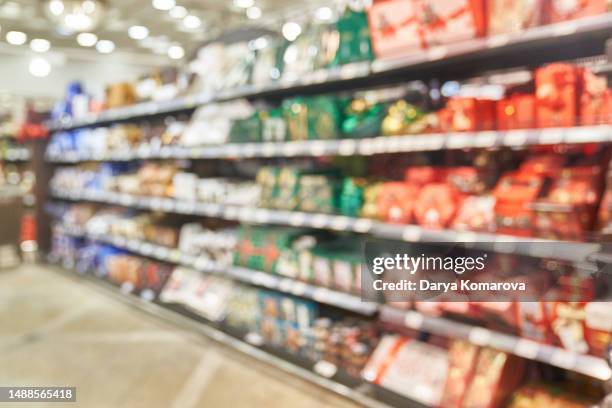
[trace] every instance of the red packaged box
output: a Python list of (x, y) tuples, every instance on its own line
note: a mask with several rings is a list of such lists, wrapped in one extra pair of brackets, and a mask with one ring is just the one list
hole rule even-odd
[(612, 91), (608, 87), (607, 78), (603, 76), (597, 76), (585, 69), (583, 77), (583, 91), (580, 100), (580, 124), (585, 125), (608, 124), (612, 123)]
[(509, 394), (513, 392), (523, 379), (525, 363), (524, 359), (495, 350), (487, 348), (481, 349), (477, 360), (475, 373), (472, 380), (469, 385), (468, 390), (463, 401), (463, 406), (473, 408), (492, 408), (500, 406)]
[(528, 94), (514, 94), (496, 102), (496, 124), (498, 130), (522, 129), (529, 128), (534, 128), (536, 125), (536, 99), (534, 95)]
[(485, 5), (483, 0), (379, 0), (374, 2), (368, 10), (368, 17), (373, 46), (375, 53), (378, 58), (396, 57), (416, 52), (421, 49), (425, 49), (432, 46), (467, 40), (484, 35), (486, 30), (485, 17)]
[(541, 191), (544, 181), (542, 177), (532, 174), (528, 174), (515, 172), (513, 173), (507, 173), (501, 177), (493, 193), (496, 199), (495, 210), (497, 231), (501, 233), (512, 234), (522, 236), (530, 236), (533, 214), (528, 205), (537, 198)]
[(488, 35), (493, 35), (517, 32), (521, 31), (527, 28), (539, 25), (541, 23), (543, 0), (491, 0), (487, 2), (488, 14)]
[(480, 194), (484, 193), (486, 189), (485, 174), (483, 174), (483, 170), (475, 167), (463, 166), (459, 167), (455, 167), (449, 168), (446, 172), (446, 181), (460, 192), (464, 194)]
[(421, 225), (433, 228), (443, 228), (448, 226), (452, 220), (456, 212), (459, 205), (460, 197), (457, 191), (449, 185), (444, 183), (435, 183), (424, 186), (421, 190), (414, 206), (414, 213), (416, 221)]
[(545, 5), (545, 21), (548, 23), (555, 23), (563, 21), (577, 19), (606, 13), (608, 10), (608, 0), (584, 0), (578, 1), (556, 0), (548, 0)]
[(546, 197), (529, 205), (535, 211), (535, 219), (534, 226), (539, 236), (554, 239), (583, 240), (589, 232), (594, 230), (596, 221), (596, 210), (601, 194), (601, 168), (597, 166), (564, 169), (559, 177), (552, 185)]
[(410, 167), (405, 170), (405, 181), (409, 184), (419, 187), (422, 187), (428, 184), (439, 182), (443, 181), (445, 176), (445, 168), (438, 168), (431, 166), (416, 166), (414, 167)]
[(377, 200), (378, 216), (385, 221), (396, 223), (411, 223), (413, 218), (414, 199), (418, 192), (417, 188), (402, 182), (389, 182), (381, 184)]
[(495, 101), (491, 100), (486, 100), (474, 98), (450, 98), (447, 103), (447, 107), (452, 113), (451, 126), (454, 131), (468, 131), (489, 130), (494, 129), (495, 121)]
[(463, 200), (462, 204), (452, 224), (453, 229), (486, 232), (493, 232), (495, 229), (495, 217), (494, 212), (495, 202), (495, 198), (490, 196), (470, 196)]
[(537, 121), (538, 127), (570, 127), (576, 125), (578, 113), (578, 101), (582, 86), (581, 75), (582, 70), (570, 64), (559, 63), (555, 63), (537, 69), (535, 73), (537, 108)]

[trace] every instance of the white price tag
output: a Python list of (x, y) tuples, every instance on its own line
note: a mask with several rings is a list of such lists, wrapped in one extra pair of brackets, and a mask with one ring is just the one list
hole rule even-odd
[(365, 233), (369, 232), (372, 228), (373, 224), (372, 220), (366, 219), (358, 219), (354, 224), (353, 228), (356, 232)]
[(514, 354), (532, 360), (536, 358), (538, 353), (539, 348), (539, 344), (537, 342), (526, 339), (519, 339), (516, 344), (514, 348)]
[(303, 226), (305, 217), (303, 213), (292, 213), (289, 219), (289, 224), (293, 226)]
[(323, 214), (317, 214), (313, 216), (312, 216), (310, 224), (313, 227), (319, 229), (324, 228), (327, 224), (328, 218), (329, 217)]
[(424, 319), (423, 315), (417, 312), (411, 311), (407, 311), (404, 316), (404, 322), (405, 326), (410, 328), (414, 330), (420, 330), (423, 325)]
[(337, 366), (329, 362), (322, 360), (320, 361), (319, 361), (314, 365), (313, 370), (318, 374), (326, 378), (330, 378), (334, 376), (336, 374), (337, 370)]
[(340, 155), (347, 156), (352, 156), (355, 152), (357, 148), (357, 144), (355, 140), (349, 139), (344, 139), (339, 142), (338, 148), (338, 152)]
[(490, 330), (478, 327), (474, 327), (470, 332), (469, 335), (469, 341), (474, 344), (481, 346), (487, 346), (491, 338), (491, 332)]
[(420, 227), (414, 226), (410, 226), (410, 225), (404, 227), (402, 233), (402, 238), (404, 241), (411, 242), (419, 242), (421, 238), (422, 233), (422, 229)]
[(447, 56), (448, 51), (447, 47), (443, 46), (438, 46), (432, 48), (428, 50), (427, 55), (428, 60), (431, 61), (438, 60), (443, 58)]
[(155, 294), (153, 291), (153, 290), (147, 288), (147, 289), (142, 290), (140, 294), (141, 299), (142, 299), (149, 302), (154, 300), (155, 296)]
[(576, 360), (576, 353), (568, 351), (561, 349), (556, 349), (551, 358), (550, 363), (555, 366), (567, 369), (571, 369), (574, 367)]
[(258, 333), (250, 332), (244, 338), (245, 342), (258, 347), (264, 344), (264, 340), (262, 336)]

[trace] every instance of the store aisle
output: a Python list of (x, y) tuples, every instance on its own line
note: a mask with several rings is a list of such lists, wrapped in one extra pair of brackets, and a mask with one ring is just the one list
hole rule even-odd
[[(42, 266), (28, 265), (12, 271), (0, 271), (0, 385), (77, 386), (77, 403), (66, 406), (101, 407), (233, 407), (351, 407), (351, 403), (335, 395), (193, 333), (166, 323)], [(48, 406), (59, 407), (58, 402)]]

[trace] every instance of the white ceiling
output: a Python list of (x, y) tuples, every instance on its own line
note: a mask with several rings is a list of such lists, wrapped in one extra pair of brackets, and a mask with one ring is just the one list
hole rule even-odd
[[(150, 31), (148, 42), (182, 45), (188, 55), (205, 41), (216, 36), (228, 28), (243, 27), (247, 25), (260, 25), (278, 31), (283, 22), (289, 19), (308, 19), (315, 9), (323, 5), (330, 5), (334, 0), (313, 0), (303, 3), (286, 0), (255, 0), (255, 4), (262, 9), (262, 17), (257, 20), (249, 20), (244, 9), (235, 6), (231, 0), (176, 0), (177, 5), (185, 7), (191, 14), (199, 17), (203, 23), (200, 29), (187, 30), (180, 20), (172, 18), (168, 12), (155, 9), (151, 0), (107, 0), (109, 6), (104, 18), (96, 30), (92, 30), (99, 38), (113, 41), (117, 45), (114, 54), (123, 55), (123, 61), (137, 65), (159, 65), (173, 63), (166, 55), (164, 46), (158, 48), (157, 52), (150, 48), (145, 47), (146, 42), (133, 40), (127, 34), (128, 28), (133, 25), (145, 25)], [(7, 32), (13, 30), (24, 31), (28, 36), (28, 41), (33, 38), (45, 38), (51, 42), (51, 52), (60, 53), (68, 59), (94, 60), (101, 61), (102, 56), (93, 49), (79, 46), (76, 41), (76, 35), (62, 35), (44, 11), (45, 2), (41, 0), (0, 0), (0, 53), (29, 53), (28, 44), (17, 46), (7, 44), (5, 38)]]

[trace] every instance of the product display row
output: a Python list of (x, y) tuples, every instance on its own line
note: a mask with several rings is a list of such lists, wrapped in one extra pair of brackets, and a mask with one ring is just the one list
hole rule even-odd
[[(340, 293), (360, 295), (363, 273), (368, 273), (361, 252), (365, 239), (294, 228), (242, 227), (237, 230), (223, 228), (215, 230), (205, 229), (198, 223), (186, 223), (179, 227), (168, 227), (148, 214), (137, 214), (126, 210), (104, 209), (95, 210), (91, 205), (77, 204), (72, 206), (56, 205), (49, 208), (60, 223), (55, 235), (58, 241), (53, 252), (59, 257), (74, 257), (74, 244), (64, 245), (64, 240), (73, 243), (83, 238), (114, 245), (121, 251), (129, 250), (173, 263), (215, 273), (227, 278), (297, 294), (353, 311), (361, 311), (358, 298), (343, 304)], [(391, 292), (373, 301), (386, 302), (396, 308), (416, 310), (425, 316), (441, 316), (470, 322), (474, 325), (547, 344), (559, 345), (572, 352), (604, 357), (612, 335), (612, 323), (606, 315), (609, 303), (600, 301), (605, 297), (606, 283), (584, 270), (557, 262), (522, 259), (506, 255), (498, 255), (495, 259), (489, 258), (486, 269), (470, 278), (479, 281), (527, 281), (536, 286), (549, 287), (549, 293), (537, 301), (527, 301), (519, 295), (498, 297), (498, 302), (458, 301), (451, 296), (438, 296), (436, 301), (405, 298), (400, 302)], [(264, 272), (291, 280), (269, 285), (257, 272)], [(299, 280), (315, 288), (330, 289), (337, 292), (308, 292), (305, 285), (299, 293)], [(246, 268), (241, 272), (232, 272), (231, 264)], [(142, 285), (131, 280), (133, 287), (140, 290)], [(568, 297), (581, 302), (567, 302)], [(146, 242), (132, 245), (133, 240)], [(339, 296), (335, 303), (332, 296)]]
[[(157, 296), (163, 304), (179, 304), (215, 322), (221, 322), (226, 331), (250, 334), (251, 341), (304, 358), (313, 363), (321, 359), (354, 377), (359, 377), (427, 406), (490, 407), (499, 406), (526, 407), (543, 400), (553, 401), (561, 406), (586, 407), (601, 398), (601, 390), (591, 381), (576, 375), (565, 373), (568, 394), (559, 394), (545, 383), (555, 376), (549, 367), (531, 367), (527, 370), (528, 361), (506, 353), (457, 340), (434, 336), (421, 340), (408, 336), (381, 333), (381, 328), (362, 318), (336, 318), (334, 312), (323, 309), (314, 302), (279, 293), (237, 284), (220, 277), (206, 275), (189, 268), (173, 267), (144, 259), (116, 248), (100, 245), (58, 234), (55, 238), (52, 254), (59, 260), (69, 260), (80, 271), (93, 273), (118, 285), (125, 291), (138, 293), (150, 300)], [(520, 385), (524, 382), (537, 385)]]
[[(108, 84), (103, 95), (96, 95), (90, 84), (72, 83), (50, 116), (51, 135), (45, 152), (50, 176), (46, 209), (52, 220), (49, 260), (123, 296), (182, 319), (239, 350), (256, 349), (261, 359), (278, 358), (283, 366), (300, 367), (338, 393), (370, 405), (458, 408), (605, 407), (609, 394), (612, 335), (609, 240), (612, 226), (610, 47), (605, 44), (612, 22), (609, 1), (597, 0), (563, 4), (558, 1), (438, 0), (343, 1), (325, 8), (330, 18), (284, 20), (280, 35), (255, 36), (248, 41), (214, 40), (193, 51), (187, 64), (156, 70), (133, 81)], [(401, 257), (412, 259), (412, 269), (400, 265)], [(466, 267), (477, 258), (482, 267)]]
[[(345, 65), (371, 61), (375, 57), (381, 59), (410, 56), (445, 45), (464, 42), (488, 35), (515, 33), (544, 24), (551, 24), (604, 14), (609, 10), (605, 0), (592, 0), (569, 7), (559, 5), (553, 1), (521, 1), (510, 4), (494, 0), (462, 1), (451, 6), (443, 0), (429, 0), (416, 3), (406, 0), (374, 1), (364, 12), (362, 2), (350, 2), (336, 22), (312, 24), (304, 28), (298, 36), (290, 41), (273, 37), (261, 37), (255, 40), (227, 45), (215, 42), (200, 49), (194, 59), (183, 69), (172, 68), (159, 70), (134, 82), (115, 83), (108, 86), (104, 95), (92, 96), (78, 84), (72, 86), (65, 100), (56, 106), (52, 119), (60, 121), (72, 118), (84, 118), (89, 113), (124, 106), (147, 100), (159, 101), (168, 100), (187, 94), (208, 94), (249, 86), (260, 88), (272, 83), (290, 83), (320, 71)], [(360, 71), (359, 66), (350, 71)], [(370, 68), (365, 66), (365, 75)]]
[[(170, 147), (194, 148), (198, 146), (231, 143), (373, 138), (379, 136), (416, 135), (461, 132), (542, 128), (608, 124), (612, 115), (612, 95), (605, 76), (598, 76), (574, 65), (557, 63), (540, 68), (526, 82), (496, 87), (496, 98), (486, 97), (487, 85), (470, 85), (452, 91), (450, 83), (442, 87), (442, 94), (456, 93), (443, 101), (430, 97), (441, 92), (435, 88), (428, 89), (424, 84), (410, 91), (399, 88), (364, 92), (352, 99), (326, 95), (288, 98), (277, 107), (262, 109), (243, 100), (207, 105), (196, 110), (189, 121), (181, 117), (143, 124), (126, 124), (54, 133), (46, 154), (51, 158), (73, 157), (81, 158), (122, 156), (123, 152), (138, 151), (145, 153)], [(406, 94), (398, 100), (397, 94)]]
[[(381, 220), (390, 223), (413, 224), (432, 229), (449, 228), (460, 231), (495, 232), (502, 234), (569, 240), (593, 240), (595, 232), (606, 228), (609, 218), (609, 193), (606, 189), (608, 153), (606, 149), (568, 147), (565, 154), (550, 153), (508, 154), (504, 160), (493, 161), (493, 155), (485, 153), (472, 156), (471, 165), (446, 167), (402, 165), (400, 160), (395, 166), (392, 158), (370, 163), (366, 171), (371, 177), (343, 177), (342, 167), (312, 165), (275, 167), (264, 166), (258, 170), (254, 181), (223, 178), (200, 178), (194, 173), (186, 172), (171, 162), (163, 163), (129, 164), (121, 163), (58, 168), (51, 182), (51, 188), (58, 193), (78, 191), (115, 192), (141, 197), (164, 197), (192, 203), (210, 203), (359, 217)], [(403, 180), (383, 180), (391, 173), (403, 175)], [(350, 161), (354, 169), (360, 162)], [(424, 158), (415, 157), (413, 163)]]

